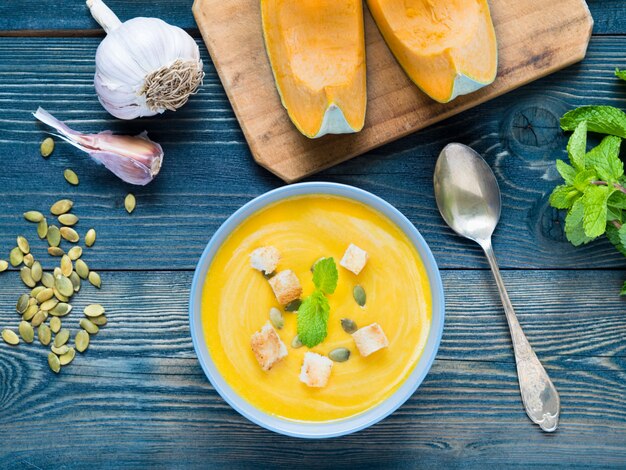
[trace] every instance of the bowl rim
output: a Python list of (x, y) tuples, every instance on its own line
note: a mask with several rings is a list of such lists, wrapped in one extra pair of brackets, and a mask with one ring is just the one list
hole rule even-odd
[[(205, 374), (216, 391), (233, 409), (252, 422), (264, 428), (287, 436), (303, 438), (326, 438), (342, 436), (362, 430), (380, 421), (392, 413), (408, 400), (418, 388), (431, 368), (438, 350), (443, 332), (445, 316), (445, 303), (442, 281), (436, 261), (428, 245), (416, 227), (395, 207), (378, 196), (357, 187), (333, 182), (305, 182), (280, 187), (259, 195), (246, 203), (226, 219), (215, 232), (207, 244), (197, 264), (192, 281), (189, 300), (189, 326), (195, 353)], [(427, 273), (431, 290), (432, 303), (431, 326), (421, 357), (409, 375), (395, 392), (376, 406), (350, 417), (322, 422), (303, 422), (281, 418), (259, 410), (240, 396), (223, 378), (213, 362), (205, 341), (201, 320), (202, 291), (208, 270), (215, 254), (232, 231), (251, 215), (271, 204), (290, 197), (317, 194), (344, 197), (359, 202), (379, 211), (397, 225), (405, 234), (419, 253)]]

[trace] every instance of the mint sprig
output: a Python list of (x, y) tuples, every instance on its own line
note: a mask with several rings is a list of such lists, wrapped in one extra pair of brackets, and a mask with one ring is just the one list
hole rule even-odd
[(333, 257), (329, 258), (323, 258), (316, 262), (313, 269), (313, 282), (315, 286), (326, 294), (333, 294), (336, 288), (338, 281), (338, 271)]

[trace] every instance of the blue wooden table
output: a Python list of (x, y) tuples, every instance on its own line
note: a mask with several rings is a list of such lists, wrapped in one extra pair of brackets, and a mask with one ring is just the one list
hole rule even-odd
[[(558, 180), (553, 161), (564, 156), (566, 137), (558, 128), (558, 117), (570, 108), (590, 102), (626, 108), (626, 85), (613, 78), (613, 67), (626, 67), (626, 6), (623, 0), (589, 0), (596, 27), (585, 61), (472, 110), (320, 174), (314, 178), (352, 184), (384, 197), (410, 218), (429, 243), (441, 268), (447, 300), (446, 326), (439, 354), (425, 382), (407, 403), (380, 424), (354, 435), (326, 441), (304, 441), (273, 434), (250, 423), (226, 405), (207, 381), (195, 357), (188, 329), (187, 302), (194, 266), (208, 239), (226, 217), (250, 199), (283, 183), (254, 164), (234, 115), (193, 22), (190, 0), (109, 0), (109, 5), (123, 18), (157, 16), (188, 29), (200, 42), (207, 75), (201, 91), (178, 113), (132, 122), (117, 122), (100, 107), (93, 90), (94, 54), (102, 35), (81, 1), (3, 0), (0, 4), (0, 258), (6, 258), (19, 233), (30, 234), (34, 254), (50, 267), (52, 260), (20, 214), (34, 208), (43, 210), (61, 196), (74, 199), (82, 230), (94, 226), (99, 240), (86, 256), (89, 266), (102, 274), (101, 293), (86, 285), (77, 297), (76, 309), (95, 299), (106, 305), (109, 323), (94, 339), (87, 353), (55, 376), (48, 370), (46, 349), (37, 343), (12, 348), (0, 342), (0, 468), (90, 468), (249, 467), (281, 465), (297, 468), (314, 467), (474, 468), (543, 465), (571, 467), (626, 467), (626, 304), (617, 294), (626, 275), (625, 260), (605, 240), (575, 249), (563, 238), (563, 214), (549, 207), (548, 194)], [(562, 419), (559, 431), (548, 436), (529, 422), (521, 406), (508, 330), (487, 264), (477, 247), (453, 235), (438, 215), (432, 191), (433, 164), (440, 149), (451, 140), (467, 143), (483, 154), (494, 169), (503, 191), (503, 214), (494, 242), (519, 320), (561, 394)], [(39, 145), (45, 134), (30, 114), (40, 105), (82, 130), (148, 131), (167, 151), (162, 173), (153, 184), (139, 189), (123, 184), (69, 145), (60, 142), (48, 161), (39, 157)], [(0, 275), (0, 328), (16, 326), (15, 300), (24, 290), (15, 269)], [(123, 198), (131, 190), (137, 195), (137, 209), (130, 217), (123, 209)], [(79, 173), (81, 185), (71, 188), (62, 178), (67, 166)], [(70, 316), (63, 322), (76, 331), (79, 315)]]

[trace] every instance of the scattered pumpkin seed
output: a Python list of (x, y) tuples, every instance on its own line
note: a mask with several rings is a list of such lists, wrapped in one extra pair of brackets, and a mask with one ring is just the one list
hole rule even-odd
[(17, 239), (17, 245), (22, 252), (22, 253), (26, 255), (30, 252), (30, 248), (28, 240), (24, 237), (22, 236), (18, 236)]
[(34, 339), (34, 332), (33, 328), (29, 322), (22, 320), (19, 325), (18, 328), (19, 333), (23, 340), (27, 343), (32, 343)]
[(3, 339), (6, 343), (11, 345), (15, 345), (19, 344), (19, 338), (15, 332), (11, 330), (7, 329), (4, 329), (1, 334), (1, 335)]
[(70, 335), (70, 331), (67, 329), (61, 329), (55, 336), (54, 343), (54, 345), (57, 349), (66, 344), (69, 339)]
[(341, 325), (343, 329), (346, 333), (351, 334), (358, 330), (356, 323), (353, 320), (346, 318), (342, 318), (341, 321)]
[(53, 215), (59, 216), (60, 215), (69, 212), (73, 206), (73, 201), (67, 199), (63, 199), (56, 202), (51, 206), (50, 211)]
[(72, 309), (72, 305), (69, 304), (64, 302), (59, 302), (59, 303), (49, 310), (49, 314), (55, 317), (61, 317), (66, 315), (70, 313)]
[(344, 362), (348, 360), (350, 356), (350, 351), (346, 348), (341, 347), (333, 350), (329, 353), (328, 357), (335, 362)]
[(365, 291), (362, 286), (358, 285), (356, 285), (353, 290), (353, 296), (357, 304), (362, 307), (365, 305), (366, 301), (366, 295)]
[(283, 309), (287, 312), (297, 312), (300, 307), (302, 303), (302, 299), (297, 299), (288, 303)]
[(50, 288), (54, 287), (54, 277), (51, 273), (45, 272), (42, 274), (42, 278), (41, 281), (44, 286)]
[(68, 168), (64, 170), (64, 177), (69, 184), (74, 185), (78, 185), (79, 181), (78, 177), (74, 171)]
[(52, 317), (50, 321), (50, 328), (52, 332), (56, 334), (60, 331), (62, 324), (61, 319), (58, 317)]
[(75, 339), (75, 347), (77, 351), (82, 353), (83, 352), (88, 348), (90, 340), (90, 337), (87, 331), (83, 330), (81, 330), (76, 334)]
[(55, 267), (53, 271), (53, 275), (55, 279), (58, 277), (62, 276), (61, 270), (60, 267)]
[(31, 273), (31, 269), (26, 266), (25, 266), (21, 268), (20, 273), (20, 277), (24, 284), (29, 287), (33, 289), (36, 285), (36, 283), (33, 279)]
[(83, 318), (79, 321), (79, 325), (86, 331), (90, 334), (97, 334), (100, 328), (88, 319), (87, 318)]
[(262, 272), (263, 277), (267, 280), (268, 280), (275, 276), (276, 272), (277, 271), (272, 271), (274, 272), (268, 273)]
[(42, 323), (38, 328), (38, 338), (40, 343), (45, 346), (49, 345), (51, 341), (51, 329), (44, 323)]
[(69, 213), (68, 213), (58, 216), (58, 219), (59, 223), (65, 226), (74, 226), (79, 220), (77, 216), (76, 215)]
[(69, 277), (73, 271), (73, 266), (72, 261), (67, 254), (66, 254), (62, 256), (62, 257), (60, 265), (63, 276), (68, 277), (69, 279)]
[(135, 196), (131, 193), (128, 193), (126, 197), (125, 198), (124, 205), (126, 210), (129, 214), (133, 212), (136, 206), (136, 200)]
[[(284, 319), (282, 313), (277, 308), (273, 307), (270, 310), (269, 317), (271, 322), (274, 327), (278, 329), (282, 329), (284, 325)], [(85, 314), (87, 314), (86, 311)]]
[(35, 299), (35, 303), (39, 302), (36, 299), (37, 295), (47, 288), (44, 287), (46, 286), (37, 286), (31, 290), (30, 294), (31, 300), (30, 298), (29, 303), (32, 302), (32, 299)]
[(54, 225), (50, 225), (48, 228), (46, 237), (49, 245), (51, 247), (58, 247), (60, 243), (61, 239), (61, 236), (60, 231), (58, 227)]
[(32, 267), (35, 261), (33, 256), (30, 252), (23, 257), (23, 261), (24, 265), (30, 268), (31, 267)]
[(89, 270), (88, 266), (82, 259), (78, 259), (75, 263), (75, 270), (79, 276), (83, 279), (87, 279), (89, 275)]
[(90, 271), (89, 274), (88, 279), (91, 284), (97, 288), (101, 288), (101, 280), (100, 276), (97, 272), (93, 271)]
[(95, 229), (91, 228), (92, 229), (89, 229), (85, 236), (85, 244), (88, 248), (89, 247), (93, 246), (96, 240), (96, 233)]
[(54, 140), (50, 137), (48, 137), (43, 140), (40, 146), (40, 150), (42, 157), (47, 158), (51, 155), (54, 149)]
[(40, 292), (36, 294), (36, 299), (39, 304), (40, 302), (40, 304), (49, 300), (54, 296), (54, 293), (52, 288), (47, 288), (43, 286), (40, 286), (43, 288)]
[(73, 228), (64, 226), (60, 228), (60, 235), (66, 240), (72, 243), (74, 243), (78, 242), (80, 238), (78, 234)]
[[(26, 310), (22, 316), (22, 319), (26, 321), (32, 321), (36, 315), (39, 311), (39, 309), (37, 305), (29, 305), (29, 306)], [(33, 326), (38, 326), (38, 324), (33, 324)], [(45, 319), (45, 315), (42, 320)]]
[(66, 297), (70, 297), (74, 294), (74, 290), (72, 282), (68, 278), (63, 276), (60, 276), (55, 279), (55, 286), (61, 295)]
[(40, 310), (36, 312), (36, 314), (32, 317), (31, 322), (32, 327), (37, 327), (41, 325), (47, 318), (47, 312)]
[(293, 339), (291, 343), (292, 348), (296, 349), (302, 347), (303, 345), (303, 344), (300, 340), (298, 335), (296, 335)]
[(9, 259), (10, 263), (13, 267), (16, 267), (20, 265), (23, 261), (24, 254), (23, 253), (20, 249), (19, 247), (16, 247), (11, 250)]
[(82, 253), (82, 248), (79, 246), (74, 246), (68, 251), (68, 255), (72, 261), (75, 261), (81, 257)]
[(29, 299), (29, 303), (28, 301), (29, 306), (36, 305), (37, 303), (37, 302), (36, 298), (33, 298), (31, 294), (31, 297)]
[(67, 353), (69, 351), (70, 347), (67, 345), (63, 345), (59, 347), (57, 347), (53, 345), (52, 347), (51, 345), (51, 351), (58, 356), (60, 356)]
[(60, 361), (57, 355), (52, 352), (48, 354), (48, 363), (51, 370), (56, 373), (59, 373), (61, 366)]
[(40, 212), (38, 211), (28, 211), (23, 214), (24, 217), (27, 221), (37, 223), (44, 219), (44, 215)]
[(74, 292), (79, 292), (81, 287), (81, 280), (77, 273), (74, 271), (70, 274), (69, 278), (72, 283), (74, 290)]
[(75, 349), (71, 347), (69, 347), (68, 351), (64, 354), (59, 357), (60, 364), (63, 366), (69, 364), (74, 359), (75, 355)]
[(31, 277), (36, 283), (42, 280), (43, 270), (40, 262), (39, 261), (35, 261), (32, 266), (31, 269)]
[(9, 263), (5, 260), (0, 259), (0, 272), (3, 272), (7, 270), (8, 268)]
[(29, 295), (27, 294), (22, 294), (18, 299), (16, 306), (16, 309), (18, 313), (23, 314), (29, 306)]
[(49, 247), (48, 250), (49, 255), (52, 256), (57, 257), (61, 257), (66, 254), (65, 253), (64, 250), (58, 247)]
[(38, 224), (37, 228), (37, 232), (40, 239), (43, 239), (47, 237), (48, 230), (48, 226), (47, 221), (44, 217)]
[(107, 318), (104, 314), (97, 317), (90, 318), (90, 321), (96, 325), (99, 326), (103, 326), (107, 324)]
[(47, 300), (40, 304), (39, 309), (43, 311), (48, 311), (55, 307), (59, 302), (56, 298), (51, 298)]
[(67, 302), (69, 301), (69, 297), (61, 294), (56, 287), (53, 288), (54, 292), (55, 298), (61, 302)]
[(84, 308), (84, 314), (88, 317), (97, 317), (103, 314), (104, 314), (105, 310), (103, 306), (99, 304), (90, 304)]

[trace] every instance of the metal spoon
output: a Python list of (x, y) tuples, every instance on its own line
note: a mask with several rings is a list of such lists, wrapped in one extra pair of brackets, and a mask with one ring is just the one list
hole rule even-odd
[(499, 187), (492, 170), (479, 154), (469, 147), (458, 143), (451, 143), (444, 148), (439, 156), (434, 173), (434, 187), (438, 208), (446, 223), (458, 234), (476, 242), (483, 248), (494, 276), (504, 308), (512, 339), (522, 400), (529, 418), (548, 433), (557, 430), (560, 406), (560, 398), (551, 380), (535, 354), (520, 326), (502, 280), (492, 246), (491, 237), (500, 217), (501, 207), (501, 199)]

